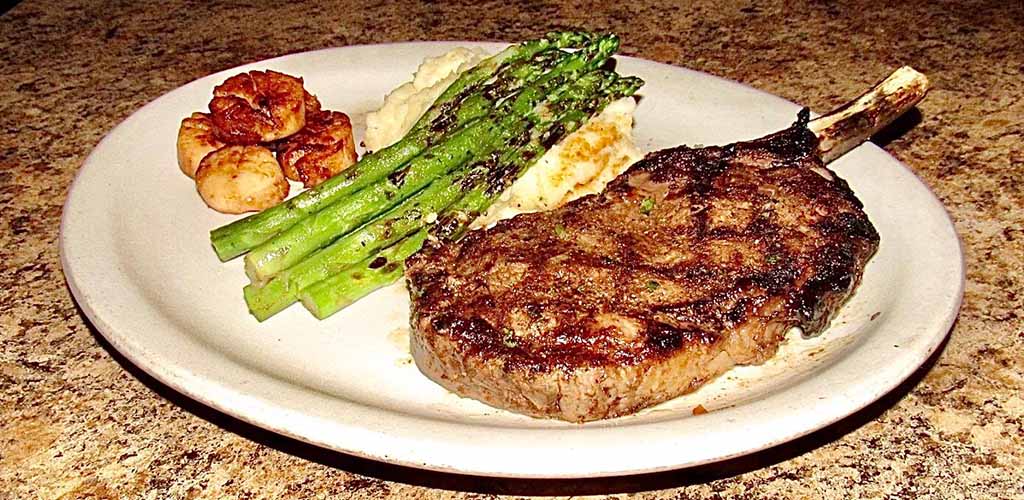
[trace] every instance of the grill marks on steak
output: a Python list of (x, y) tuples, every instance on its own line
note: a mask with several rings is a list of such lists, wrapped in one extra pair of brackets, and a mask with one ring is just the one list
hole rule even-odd
[(554, 211), (520, 215), (452, 243), (425, 249), (407, 262), (407, 275), (413, 296), (413, 349), (421, 370), (446, 387), (491, 404), (535, 415), (582, 421), (628, 413), (692, 390), (736, 363), (759, 363), (772, 355), (788, 328), (799, 325), (806, 335), (818, 334), (857, 284), (865, 264), (878, 246), (878, 235), (846, 182), (825, 167), (817, 155), (817, 137), (807, 129), (806, 110), (792, 127), (761, 139), (720, 147), (679, 147), (652, 153), (609, 184), (603, 192), (576, 200)]

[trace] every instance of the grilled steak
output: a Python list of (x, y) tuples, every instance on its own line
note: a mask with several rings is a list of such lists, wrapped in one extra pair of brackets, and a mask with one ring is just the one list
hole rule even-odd
[(458, 242), (427, 248), (407, 262), (407, 275), (413, 300), (411, 350), (419, 369), (436, 382), (458, 394), (529, 415), (579, 422), (628, 414), (696, 389), (736, 364), (759, 364), (773, 355), (788, 329), (799, 326), (805, 335), (819, 334), (859, 283), (865, 264), (878, 247), (879, 237), (849, 186), (821, 161), (846, 151), (924, 95), (924, 84), (918, 81), (911, 96), (879, 87), (860, 99), (868, 102), (846, 107), (809, 125), (806, 109), (792, 127), (763, 138), (722, 147), (676, 148), (651, 153), (608, 185), (602, 193), (578, 199), (550, 212), (524, 214), (470, 234)]

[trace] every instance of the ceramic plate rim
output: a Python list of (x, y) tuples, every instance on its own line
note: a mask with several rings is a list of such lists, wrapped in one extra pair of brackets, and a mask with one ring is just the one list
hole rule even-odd
[[(81, 281), (91, 270), (84, 270), (80, 215), (74, 211), (80, 208), (87, 171), (97, 169), (96, 158), (118, 138), (119, 131), (128, 122), (161, 103), (164, 98), (187, 85), (256, 65), (271, 64), (293, 57), (332, 51), (474, 45), (497, 49), (505, 44), (464, 41), (420, 42), (347, 46), (290, 54), (225, 70), (202, 78), (171, 91), (143, 106), (109, 132), (86, 158), (69, 188), (62, 215), (59, 242), (62, 267), (71, 292), (83, 312), (106, 340), (129, 361), (160, 382), (194, 400), (249, 423), (312, 444), (366, 458), (395, 464), (447, 472), (506, 477), (547, 478), (599, 477), (653, 472), (714, 462), (762, 450), (818, 430), (864, 408), (897, 387), (937, 350), (955, 321), (962, 299), (965, 276), (962, 248), (948, 214), (928, 187), (918, 180), (931, 196), (932, 208), (942, 212), (952, 239), (945, 244), (956, 244), (957, 261), (959, 281), (950, 285), (950, 300), (934, 323), (933, 332), (889, 378), (842, 403), (841, 410), (820, 401), (812, 408), (829, 411), (813, 422), (785, 428), (747, 446), (725, 448), (686, 460), (664, 457), (653, 461), (625, 463), (620, 459), (595, 460), (586, 464), (569, 464), (560, 470), (541, 470), (528, 464), (482, 458), (479, 452), (501, 450), (509, 443), (480, 445), (444, 443), (423, 434), (392, 436), (381, 427), (357, 419), (375, 415), (403, 425), (423, 426), (422, 418), (408, 415), (381, 414), (380, 409), (350, 408), (342, 423), (336, 415), (310, 410), (303, 411), (291, 401), (287, 404), (267, 395), (275, 389), (291, 394), (281, 380), (263, 380), (270, 376), (260, 373), (252, 374), (264, 389), (234, 380), (218, 379), (210, 375), (212, 368), (172, 366), (161, 353), (163, 347), (141, 344), (123, 324), (112, 301), (90, 296), (91, 283)], [(631, 426), (587, 428), (509, 429), (505, 441), (519, 440), (520, 447), (550, 442), (576, 444), (582, 432), (600, 438), (606, 450), (629, 451), (632, 447), (623, 441), (636, 434)], [(619, 56), (631, 60), (723, 81), (712, 75), (651, 61)], [(643, 424), (652, 435), (671, 430), (671, 421)], [(479, 425), (468, 423), (458, 430), (482, 437)], [(559, 451), (567, 457), (580, 450), (572, 448)], [(889, 156), (874, 144), (863, 147)], [(451, 431), (451, 423), (436, 424)], [(781, 98), (753, 89), (766, 97)], [(309, 393), (307, 388), (289, 388)], [(316, 430), (331, 430), (319, 436)], [(901, 162), (899, 166), (913, 175)]]

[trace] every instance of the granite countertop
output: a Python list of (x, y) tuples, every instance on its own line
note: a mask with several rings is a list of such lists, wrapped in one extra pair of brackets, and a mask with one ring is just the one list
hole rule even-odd
[[(479, 498), (494, 495), (614, 495), (618, 498), (1024, 498), (1024, 146), (1024, 4), (1013, 2), (824, 2), (727, 1), (598, 3), (530, 1), (514, 7), (499, 1), (443, 3), (355, 2), (334, 5), (254, 2), (215, 6), (202, 2), (28, 1), (0, 16), (0, 124), (0, 203), (0, 498)], [(513, 481), (438, 474), (385, 465), (317, 449), (250, 426), (194, 403), (139, 372), (106, 344), (78, 311), (63, 280), (57, 247), (60, 214), (68, 186), (88, 153), (107, 131), (145, 103), (195, 78), (242, 63), (298, 51), (354, 44), (419, 40), (519, 40), (567, 25), (620, 33), (625, 54), (681, 65), (736, 80), (823, 110), (839, 104), (900, 64), (911, 64), (930, 75), (935, 87), (920, 107), (920, 122), (884, 136), (884, 146), (930, 185), (950, 212), (964, 245), (968, 286), (959, 319), (941, 351), (900, 388), (860, 413), (793, 443), (721, 464), (646, 476), (582, 481)]]

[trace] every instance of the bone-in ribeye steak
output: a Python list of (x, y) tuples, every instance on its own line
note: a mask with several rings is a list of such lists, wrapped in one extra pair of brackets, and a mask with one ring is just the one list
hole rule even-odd
[(413, 300), (412, 351), (420, 370), (455, 393), (525, 414), (579, 422), (628, 414), (693, 390), (736, 364), (759, 364), (773, 355), (788, 329), (799, 326), (807, 336), (820, 332), (858, 283), (866, 263), (878, 247), (879, 237), (848, 184), (823, 164), (822, 135), (811, 131), (805, 111), (792, 127), (763, 138), (722, 147), (679, 147), (651, 153), (608, 185), (602, 193), (581, 198), (550, 212), (524, 214), (469, 234), (460, 241), (427, 248), (407, 262), (407, 276)]

